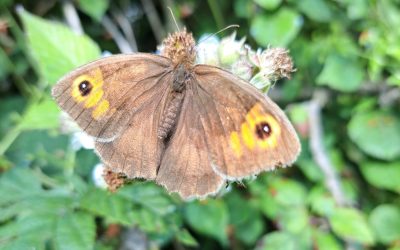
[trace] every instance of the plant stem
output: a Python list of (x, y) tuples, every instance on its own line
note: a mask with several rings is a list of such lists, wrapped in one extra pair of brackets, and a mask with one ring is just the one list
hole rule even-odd
[(166, 36), (166, 31), (165, 31), (159, 16), (158, 17), (157, 11), (152, 0), (141, 0), (142, 5), (145, 13), (158, 43), (160, 44), (162, 41)]
[(4, 154), (11, 145), (19, 135), (22, 131), (21, 127), (22, 126), (18, 125), (14, 127), (3, 137), (3, 138), (0, 143), (0, 155), (4, 155)]
[(208, 0), (208, 4), (217, 25), (218, 29), (222, 29), (225, 26), (224, 23), (222, 16), (221, 11), (218, 4), (216, 0)]

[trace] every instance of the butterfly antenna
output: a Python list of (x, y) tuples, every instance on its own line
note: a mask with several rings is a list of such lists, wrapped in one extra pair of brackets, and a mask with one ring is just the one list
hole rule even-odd
[(204, 42), (210, 38), (228, 29), (233, 28), (239, 28), (240, 26), (236, 24), (232, 24), (234, 25), (230, 25), (212, 34), (211, 34), (202, 40), (197, 44), (194, 46), (196, 47), (200, 44)]
[(180, 32), (180, 29), (174, 15), (172, 9), (169, 7), (167, 7), (169, 10), (171, 14), (173, 20), (179, 32)]

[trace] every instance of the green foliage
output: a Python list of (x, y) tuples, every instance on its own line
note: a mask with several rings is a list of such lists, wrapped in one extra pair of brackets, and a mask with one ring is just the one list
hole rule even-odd
[(109, 6), (109, 1), (107, 0), (79, 0), (78, 3), (78, 7), (85, 13), (97, 21), (101, 21), (102, 18), (107, 10)]
[(350, 121), (348, 128), (348, 132), (351, 139), (366, 153), (374, 157), (386, 160), (394, 160), (400, 156), (400, 119), (396, 116), (379, 111), (374, 112), (367, 112), (357, 113)]
[[(369, 0), (343, 1), (315, 0), (268, 0), (175, 1), (171, 7), (177, 17), (198, 38), (205, 33), (217, 31), (216, 20), (228, 24), (239, 23), (238, 38), (246, 36), (252, 47), (284, 46), (290, 50), (296, 69), (292, 79), (276, 83), (269, 95), (286, 109), (301, 138), (302, 154), (292, 168), (275, 170), (239, 184), (230, 184), (225, 194), (199, 201), (183, 201), (151, 182), (133, 181), (113, 194), (103, 189), (92, 179), (93, 167), (100, 161), (92, 150), (77, 147), (66, 121), (60, 118), (60, 111), (50, 96), (50, 88), (66, 73), (78, 66), (101, 57), (102, 50), (118, 54), (120, 41), (102, 19), (107, 15), (129, 43), (135, 38), (141, 52), (155, 52), (156, 44), (148, 20), (158, 16), (169, 32), (170, 15), (158, 12), (167, 9), (166, 1), (154, 1), (155, 11), (144, 11), (140, 0), (126, 1), (121, 0), (37, 1), (2, 0), (0, 7), (0, 249), (115, 249), (133, 239), (126, 239), (125, 230), (135, 228), (144, 233), (151, 249), (177, 249), (188, 248), (211, 249), (327, 249), (340, 250), (350, 246), (355, 249), (384, 249), (399, 250), (400, 231), (400, 97), (400, 29), (400, 9), (398, 0), (373, 1)], [(307, 102), (321, 92), (327, 94), (321, 112), (323, 135), (320, 141), (350, 203), (347, 207), (339, 205), (328, 186), (329, 182), (316, 159), (315, 152), (310, 149), (310, 120)], [(68, 12), (65, 5), (73, 3), (85, 34), (78, 34), (62, 22), (73, 20), (74, 13)], [(126, 28), (133, 27), (134, 37)]]
[(258, 16), (252, 21), (251, 28), (251, 33), (255, 40), (262, 46), (287, 46), (296, 36), (300, 30), (302, 23), (301, 16), (295, 11), (291, 9), (285, 8), (280, 10), (272, 16), (262, 15)]
[(363, 215), (359, 211), (355, 209), (345, 208), (337, 208), (332, 214), (329, 218), (330, 223), (334, 232), (341, 237), (368, 245), (372, 245), (374, 242), (374, 237), (372, 233), (371, 229)]
[(46, 21), (38, 17), (32, 15), (25, 11), (20, 11), (19, 14), (24, 25), (28, 40), (29, 47), (33, 57), (37, 62), (41, 73), (47, 83), (51, 84), (55, 84), (58, 79), (66, 73), (76, 67), (100, 57), (100, 51), (98, 47), (90, 38), (85, 35), (80, 35), (73, 32), (65, 26), (61, 24)]

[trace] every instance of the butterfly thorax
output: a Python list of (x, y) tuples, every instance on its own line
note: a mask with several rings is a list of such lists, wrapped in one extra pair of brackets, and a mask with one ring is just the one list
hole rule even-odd
[(186, 69), (190, 70), (193, 66), (195, 61), (196, 56), (195, 47), (195, 41), (192, 34), (187, 32), (185, 28), (183, 31), (176, 32), (166, 38), (163, 42), (164, 49), (163, 50), (162, 55), (171, 59), (175, 68), (179, 66), (179, 65), (183, 65)]
[(182, 102), (185, 94), (186, 86), (190, 79), (191, 78), (190, 73), (194, 64), (196, 55), (195, 52), (195, 42), (193, 36), (184, 29), (183, 31), (176, 32), (166, 38), (163, 43), (164, 48), (162, 55), (167, 57), (173, 62), (173, 78), (171, 84), (171, 92), (162, 116), (158, 130), (158, 137), (161, 139), (168, 139), (176, 124), (182, 106)]

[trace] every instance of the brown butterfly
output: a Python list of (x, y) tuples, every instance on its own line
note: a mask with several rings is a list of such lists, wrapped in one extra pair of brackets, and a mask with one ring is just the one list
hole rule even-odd
[(131, 179), (142, 178), (155, 181), (171, 192), (177, 192), (184, 198), (205, 196), (216, 193), (224, 184), (226, 180), (239, 180), (279, 166), (290, 165), (297, 157), (300, 151), (300, 144), (294, 129), (281, 109), (273, 102), (244, 80), (218, 67), (200, 64), (195, 65), (195, 42), (192, 35), (184, 30), (170, 35), (164, 42), (165, 47), (162, 56), (142, 53), (127, 55), (116, 55), (94, 61), (75, 70), (63, 77), (53, 89), (52, 94), (60, 107), (70, 115), (86, 133), (95, 138), (95, 149), (106, 166), (116, 173), (122, 173)]

